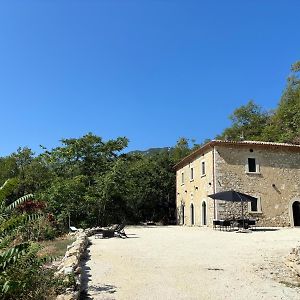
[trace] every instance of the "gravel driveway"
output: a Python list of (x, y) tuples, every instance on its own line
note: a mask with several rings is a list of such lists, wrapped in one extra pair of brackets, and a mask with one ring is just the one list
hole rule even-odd
[(264, 231), (256, 231), (252, 233), (221, 232), (206, 228), (170, 226), (162, 227), (126, 227), (127, 239), (116, 238), (106, 239), (100, 239), (90, 238), (92, 244), (89, 249), (90, 258), (85, 265), (89, 299), (137, 299), (141, 300), (146, 299), (212, 299), (216, 300), (233, 299), (300, 299), (300, 288), (292, 288), (278, 282), (287, 279), (289, 274), (283, 263), (285, 257), (293, 247), (300, 245), (300, 229), (292, 228)]

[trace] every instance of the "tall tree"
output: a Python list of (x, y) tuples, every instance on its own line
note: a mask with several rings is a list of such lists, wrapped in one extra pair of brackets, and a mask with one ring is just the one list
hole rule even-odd
[(288, 79), (286, 87), (284, 91), (278, 106), (268, 125), (264, 130), (263, 136), (264, 140), (273, 141), (295, 143), (300, 143), (300, 77), (299, 79), (300, 71), (300, 61), (291, 66), (292, 74)]
[(218, 139), (239, 140), (245, 139), (246, 140), (261, 140), (263, 130), (267, 123), (269, 119), (269, 113), (264, 111), (260, 106), (254, 103), (251, 99), (247, 104), (237, 108), (229, 118), (232, 122), (231, 126), (225, 129), (221, 135), (217, 136)]
[(180, 137), (175, 146), (171, 150), (174, 161), (177, 162), (179, 161), (190, 153), (191, 151), (189, 144), (189, 139), (188, 139), (184, 137)]

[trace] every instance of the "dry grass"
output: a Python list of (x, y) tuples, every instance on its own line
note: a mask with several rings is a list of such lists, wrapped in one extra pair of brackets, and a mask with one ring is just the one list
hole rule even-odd
[(62, 257), (65, 253), (67, 249), (67, 246), (74, 242), (75, 240), (74, 236), (65, 235), (65, 236), (60, 237), (50, 241), (46, 241), (40, 242), (41, 247), (43, 248), (39, 251), (39, 255), (42, 256)]

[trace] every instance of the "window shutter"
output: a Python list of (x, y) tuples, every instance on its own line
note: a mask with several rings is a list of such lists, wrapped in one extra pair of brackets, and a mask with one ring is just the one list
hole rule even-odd
[(256, 162), (256, 172), (259, 173), (260, 173), (260, 166), (258, 162)]

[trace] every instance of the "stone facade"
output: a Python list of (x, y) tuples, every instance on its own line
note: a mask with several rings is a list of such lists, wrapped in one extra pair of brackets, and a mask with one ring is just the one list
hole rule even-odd
[[(250, 203), (243, 203), (245, 215), (256, 219), (261, 226), (292, 226), (297, 225), (294, 220), (295, 210), (292, 205), (299, 202), (300, 208), (300, 146), (276, 143), (211, 141), (203, 147), (197, 150), (176, 165), (177, 179), (177, 214), (178, 224), (193, 225), (206, 225), (211, 226), (214, 218), (223, 219), (241, 216), (241, 203), (234, 203), (211, 199), (207, 196), (214, 193), (233, 189), (253, 196), (258, 199), (257, 206), (253, 207)], [(204, 161), (205, 167), (205, 175), (202, 169)], [(206, 219), (203, 223), (203, 216), (206, 212)], [(204, 202), (207, 207), (202, 207)]]
[[(177, 170), (177, 180), (176, 184), (177, 188), (177, 216), (178, 224), (191, 225), (212, 225), (213, 215), (214, 213), (213, 200), (208, 199), (207, 195), (213, 193), (213, 176), (212, 161), (213, 159), (211, 150), (200, 154), (191, 162)], [(203, 162), (205, 170), (202, 170), (203, 166)], [(193, 219), (192, 221), (191, 214), (193, 214)], [(191, 172), (193, 172), (192, 179), (191, 176)]]

